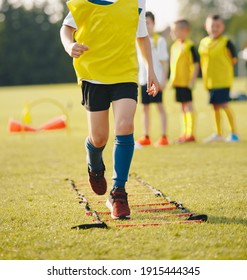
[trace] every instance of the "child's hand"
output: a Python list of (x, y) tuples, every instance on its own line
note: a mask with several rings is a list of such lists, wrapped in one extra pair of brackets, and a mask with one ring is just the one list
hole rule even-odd
[(68, 47), (67, 51), (70, 56), (74, 58), (79, 58), (84, 52), (85, 51), (89, 50), (89, 47), (85, 45), (77, 43), (77, 42), (70, 44)]
[(157, 95), (158, 91), (159, 91), (155, 85), (156, 84), (150, 84), (152, 85), (148, 87), (147, 90), (148, 95), (152, 95), (154, 97)]
[(160, 85), (158, 80), (157, 79), (155, 74), (153, 73), (155, 72), (151, 72), (150, 74), (149, 72), (148, 78), (147, 91), (148, 95), (152, 95), (153, 97), (156, 96), (160, 89)]

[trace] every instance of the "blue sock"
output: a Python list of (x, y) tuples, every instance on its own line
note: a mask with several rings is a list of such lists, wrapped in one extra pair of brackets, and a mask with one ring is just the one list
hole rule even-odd
[(134, 151), (134, 138), (133, 134), (129, 134), (131, 135), (117, 136), (115, 138), (113, 154), (113, 169), (114, 167), (113, 174), (113, 187), (125, 187), (125, 184), (128, 178), (129, 171)]
[(87, 154), (87, 158), (88, 166), (90, 171), (98, 171), (102, 169), (103, 168), (103, 164), (102, 153), (105, 147), (105, 146), (98, 148), (94, 147), (91, 143), (89, 139), (89, 137), (87, 137), (85, 141), (85, 146)]

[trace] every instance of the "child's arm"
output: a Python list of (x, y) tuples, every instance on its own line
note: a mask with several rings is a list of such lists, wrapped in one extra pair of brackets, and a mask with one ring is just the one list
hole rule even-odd
[(233, 43), (229, 40), (227, 43), (227, 48), (232, 59), (232, 62), (234, 66), (237, 62), (237, 54), (236, 49)]
[(141, 51), (142, 55), (147, 66), (148, 79), (147, 86), (147, 91), (149, 95), (151, 95), (156, 96), (159, 90), (160, 86), (156, 76), (154, 72), (153, 65), (151, 50), (150, 40), (148, 36), (144, 36), (146, 37), (139, 37), (137, 38), (137, 42)]
[(75, 31), (75, 28), (65, 25), (63, 25), (60, 30), (60, 35), (61, 41), (63, 45), (65, 50), (71, 57), (75, 58), (79, 58), (83, 53), (89, 49), (88, 46), (74, 42), (74, 37), (73, 35)]
[(193, 75), (190, 81), (189, 86), (190, 89), (193, 89), (194, 86), (199, 73), (199, 71), (200, 67), (198, 62), (196, 63), (194, 63), (194, 70)]
[(194, 69), (192, 77), (189, 84), (189, 88), (192, 89), (193, 89), (194, 86), (199, 73), (200, 68), (199, 61), (199, 56), (194, 46), (192, 46), (191, 49), (192, 57), (194, 65)]
[(163, 75), (162, 80), (160, 84), (160, 88), (161, 90), (165, 89), (166, 85), (167, 85), (168, 75), (169, 69), (169, 65), (168, 61), (161, 61), (160, 59), (160, 63), (162, 67), (163, 73)]
[(157, 47), (157, 55), (159, 59), (160, 64), (162, 69), (163, 76), (161, 77), (160, 86), (160, 90), (164, 90), (167, 84), (169, 71), (169, 56), (167, 44), (166, 40), (161, 35), (159, 38), (158, 36)]

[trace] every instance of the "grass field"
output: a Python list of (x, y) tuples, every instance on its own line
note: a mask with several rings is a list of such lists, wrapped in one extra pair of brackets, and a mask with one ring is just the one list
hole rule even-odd
[[(80, 104), (80, 89), (75, 85), (56, 85), (0, 88), (0, 136), (0, 200), (0, 259), (5, 260), (11, 259), (38, 260), (64, 259), (77, 260), (119, 260), (145, 260), (149, 259), (156, 260), (164, 259), (177, 260), (238, 260), (247, 258), (247, 244), (246, 233), (247, 217), (246, 213), (247, 161), (247, 102), (232, 102), (241, 142), (237, 143), (223, 143), (203, 144), (202, 140), (213, 132), (214, 127), (211, 109), (207, 102), (207, 94), (199, 81), (194, 92), (194, 103), (197, 116), (197, 143), (170, 146), (159, 148), (150, 147), (135, 151), (131, 172), (135, 172), (154, 187), (160, 190), (172, 199), (183, 202), (184, 206), (197, 213), (208, 214), (209, 222), (200, 224), (175, 224), (151, 227), (116, 228), (115, 222), (109, 222), (110, 229), (94, 229), (83, 231), (69, 229), (74, 225), (91, 222), (91, 218), (85, 216), (82, 208), (64, 178), (71, 178), (80, 184), (80, 188), (89, 195), (93, 204), (99, 199), (90, 192), (87, 183), (87, 171), (85, 163), (84, 138), (87, 134), (87, 124), (85, 111)], [(8, 118), (20, 120), (23, 103), (27, 101), (32, 102), (43, 98), (52, 98), (63, 104), (69, 114), (69, 129), (65, 130), (49, 132), (9, 134), (7, 130)], [(180, 107), (174, 101), (174, 93), (170, 90), (166, 90), (165, 100), (168, 117), (168, 136), (172, 142), (180, 133)], [(37, 126), (62, 112), (51, 103), (42, 103), (32, 109), (33, 126)], [(106, 175), (110, 186), (112, 173), (112, 157), (113, 133), (104, 154), (104, 159), (107, 167)], [(129, 190), (139, 192), (138, 201), (149, 201), (144, 189), (138, 182), (130, 178), (128, 185)], [(159, 138), (159, 126), (156, 110), (152, 107), (152, 140)], [(141, 111), (139, 105), (136, 116), (136, 138), (141, 136)], [(236, 80), (232, 91), (245, 91), (246, 81)], [(133, 213), (132, 217), (140, 220), (145, 219)], [(224, 129), (226, 136), (229, 128), (225, 124)], [(152, 220), (147, 215), (146, 220)]]

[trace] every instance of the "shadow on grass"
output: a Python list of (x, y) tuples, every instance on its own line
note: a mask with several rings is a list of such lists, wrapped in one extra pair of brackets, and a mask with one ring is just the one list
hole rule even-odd
[(223, 217), (213, 216), (209, 216), (209, 220), (208, 218), (209, 223), (216, 224), (241, 224), (245, 226), (247, 226), (247, 219), (243, 218), (233, 218)]

